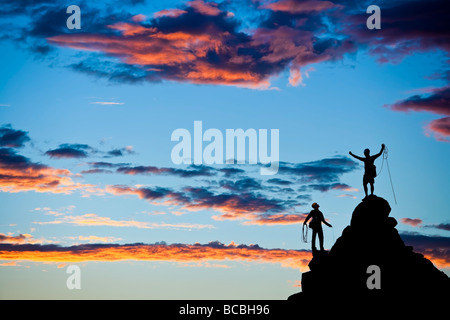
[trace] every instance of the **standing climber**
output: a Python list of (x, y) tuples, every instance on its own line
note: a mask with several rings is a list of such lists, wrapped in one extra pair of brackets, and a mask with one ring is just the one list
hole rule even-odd
[(321, 251), (324, 251), (323, 242), (323, 232), (321, 223), (323, 222), (325, 224), (329, 227), (332, 227), (332, 225), (326, 222), (322, 213), (319, 209), (318, 211), (319, 206), (317, 203), (313, 203), (312, 206), (313, 208), (308, 215), (303, 224), (306, 225), (306, 224), (311, 217), (312, 219), (309, 225), (309, 227), (313, 230), (312, 239), (312, 249), (313, 253), (318, 251), (317, 250), (315, 244), (316, 234), (319, 238), (320, 248)]
[(365, 170), (363, 178), (363, 185), (366, 197), (368, 196), (368, 191), (367, 184), (370, 183), (371, 189), (371, 195), (373, 195), (374, 189), (374, 179), (376, 176), (376, 166), (374, 165), (374, 161), (382, 154), (385, 148), (385, 144), (382, 144), (382, 147), (380, 152), (379, 153), (372, 156), (370, 154), (370, 150), (365, 148), (364, 152), (365, 158), (354, 155), (350, 150), (349, 154), (359, 160), (364, 162), (364, 166)]

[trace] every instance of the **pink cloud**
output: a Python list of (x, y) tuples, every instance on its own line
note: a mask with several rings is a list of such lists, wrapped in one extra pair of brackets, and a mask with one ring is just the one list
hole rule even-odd
[(438, 119), (437, 119), (430, 122), (426, 127), (426, 132), (431, 132), (436, 140), (444, 142), (450, 142), (450, 117), (446, 117)]
[(418, 218), (413, 218), (415, 219), (409, 218), (401, 218), (400, 221), (404, 224), (405, 224), (416, 227), (416, 226), (420, 226), (418, 225), (422, 224), (422, 220)]
[(167, 16), (175, 18), (180, 16), (181, 15), (186, 13), (187, 11), (179, 9), (164, 9), (160, 11), (159, 11), (154, 14), (154, 17), (157, 18)]
[(214, 2), (205, 2), (201, 0), (193, 0), (195, 1), (191, 1), (187, 2), (187, 5), (191, 7), (196, 11), (199, 13), (206, 15), (215, 16), (219, 15), (222, 11), (218, 8), (218, 4)]
[(336, 5), (329, 1), (301, 0), (281, 0), (274, 2), (270, 3), (260, 6), (263, 8), (270, 9), (274, 11), (280, 11), (295, 14), (305, 13), (318, 11), (322, 11), (327, 10), (331, 8), (336, 7)]

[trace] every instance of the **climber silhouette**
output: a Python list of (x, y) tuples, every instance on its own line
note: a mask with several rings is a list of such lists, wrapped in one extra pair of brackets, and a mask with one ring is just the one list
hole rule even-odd
[(374, 161), (382, 154), (385, 148), (385, 144), (382, 144), (382, 147), (379, 153), (372, 156), (370, 154), (370, 150), (365, 148), (364, 152), (365, 158), (354, 155), (350, 150), (349, 154), (359, 160), (364, 162), (365, 172), (364, 171), (363, 181), (363, 185), (366, 198), (368, 195), (368, 191), (367, 184), (370, 183), (371, 189), (371, 195), (373, 195), (374, 189), (374, 179), (376, 176), (376, 166), (374, 165)]
[(308, 215), (303, 224), (306, 225), (306, 224), (311, 217), (312, 219), (309, 225), (309, 227), (313, 230), (312, 239), (312, 248), (313, 254), (318, 251), (317, 250), (315, 244), (316, 236), (317, 234), (319, 238), (320, 248), (321, 251), (324, 251), (323, 242), (323, 232), (321, 223), (323, 222), (325, 224), (329, 227), (332, 227), (332, 225), (326, 222), (322, 213), (319, 209), (318, 211), (319, 206), (317, 203), (313, 203), (312, 206), (313, 208)]

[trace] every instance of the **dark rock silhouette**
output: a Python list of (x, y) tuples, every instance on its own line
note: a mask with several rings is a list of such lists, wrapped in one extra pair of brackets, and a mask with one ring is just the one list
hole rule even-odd
[[(355, 208), (351, 220), (350, 225), (346, 227), (329, 252), (314, 255), (309, 264), (310, 271), (303, 273), (301, 282), (302, 292), (291, 296), (287, 299), (292, 302), (306, 301), (310, 298), (320, 297), (321, 301), (352, 296), (362, 297), (366, 299), (392, 297), (431, 298), (448, 297), (450, 286), (450, 279), (421, 254), (413, 252), (413, 248), (405, 245), (395, 227), (397, 223), (394, 217), (388, 217), (391, 210), (389, 203), (385, 199), (373, 195), (369, 196)], [(368, 288), (367, 281), (371, 274), (367, 268), (372, 265), (378, 266), (380, 271), (380, 289)]]

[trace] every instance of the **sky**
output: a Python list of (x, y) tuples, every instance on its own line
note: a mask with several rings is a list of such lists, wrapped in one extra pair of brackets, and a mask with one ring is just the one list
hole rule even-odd
[[(450, 26), (447, 17), (450, 7), (446, 1), (258, 0), (232, 1), (152, 1), (138, 0), (101, 2), (33, 1), (0, 1), (0, 299), (283, 299), (301, 290), (301, 275), (311, 258), (311, 244), (301, 241), (302, 223), (316, 201), (333, 229), (324, 226), (325, 246), (328, 250), (350, 222), (352, 212), (364, 196), (362, 184), (363, 165), (348, 152), (361, 156), (366, 148), (377, 154), (383, 142), (387, 147), (386, 161), (378, 157), (375, 194), (389, 201), (399, 232), (405, 243), (432, 261), (435, 266), (450, 276), (449, 159), (450, 126), (449, 47)], [(269, 136), (267, 155), (279, 150), (278, 169), (270, 175), (262, 175), (263, 159), (258, 152), (257, 164), (250, 161), (250, 139), (246, 139), (245, 163), (226, 163), (227, 130), (254, 130), (258, 140), (252, 146), (261, 153), (262, 130)], [(180, 141), (171, 137), (178, 128), (191, 135), (190, 153), (179, 154), (186, 161), (178, 165), (171, 155)], [(381, 10), (381, 29), (368, 29), (366, 8), (375, 3)], [(193, 164), (196, 147), (203, 153), (213, 145), (217, 162)], [(67, 7), (76, 4), (80, 9), (80, 29), (69, 29)], [(214, 140), (195, 145), (195, 121), (201, 121), (203, 132), (214, 132)], [(67, 285), (71, 265), (79, 266), (81, 289), (69, 289)], [(278, 140), (269, 137), (277, 129)]]

